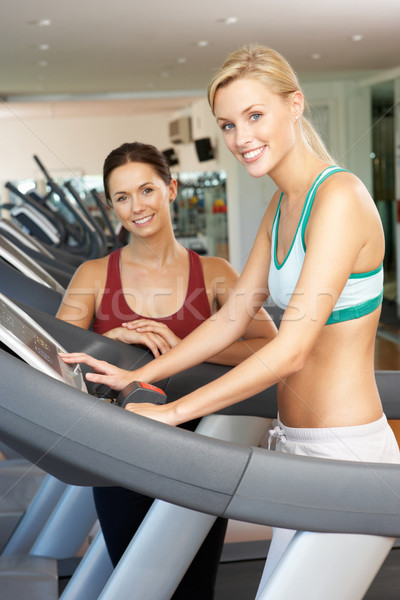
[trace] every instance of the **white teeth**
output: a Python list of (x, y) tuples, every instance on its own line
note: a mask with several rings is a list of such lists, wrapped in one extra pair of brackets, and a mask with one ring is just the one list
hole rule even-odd
[(143, 224), (150, 220), (153, 217), (151, 216), (147, 216), (149, 217), (145, 217), (141, 219), (135, 220), (134, 222), (138, 224)]
[(245, 153), (243, 153), (243, 155), (245, 159), (249, 159), (257, 157), (263, 151), (264, 147)]

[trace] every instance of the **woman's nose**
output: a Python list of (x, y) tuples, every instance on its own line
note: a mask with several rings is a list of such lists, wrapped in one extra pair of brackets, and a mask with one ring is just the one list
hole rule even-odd
[(139, 195), (134, 195), (132, 198), (132, 212), (136, 213), (140, 213), (141, 212), (145, 209), (145, 205), (141, 196)]
[(236, 143), (239, 148), (244, 147), (249, 144), (252, 140), (252, 136), (251, 129), (247, 126), (243, 125), (241, 126), (237, 126), (236, 129)]

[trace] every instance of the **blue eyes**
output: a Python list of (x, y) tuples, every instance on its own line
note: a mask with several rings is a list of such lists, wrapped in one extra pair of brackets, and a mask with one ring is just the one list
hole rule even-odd
[[(235, 126), (233, 123), (229, 122), (225, 123), (221, 126), (222, 131), (227, 132), (232, 130)], [(253, 113), (249, 116), (249, 120), (255, 122), (253, 121), (257, 121), (262, 118), (262, 113), (256, 112), (258, 113)]]

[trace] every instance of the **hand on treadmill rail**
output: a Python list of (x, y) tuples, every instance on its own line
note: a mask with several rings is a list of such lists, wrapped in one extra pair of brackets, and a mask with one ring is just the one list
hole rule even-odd
[(132, 381), (137, 380), (137, 377), (134, 371), (128, 371), (117, 367), (105, 361), (96, 359), (84, 353), (60, 353), (59, 356), (64, 362), (69, 364), (74, 363), (85, 364), (94, 369), (95, 373), (87, 373), (86, 376), (87, 380), (96, 383), (100, 383), (108, 386), (112, 389), (119, 391), (121, 390)]
[(173, 420), (173, 416), (172, 403), (163, 405), (156, 405), (152, 403), (129, 403), (125, 406), (125, 410), (166, 424), (174, 426), (178, 424)]

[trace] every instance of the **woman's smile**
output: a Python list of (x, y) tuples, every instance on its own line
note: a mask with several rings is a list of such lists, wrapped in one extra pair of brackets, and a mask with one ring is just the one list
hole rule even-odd
[(146, 226), (148, 224), (152, 221), (155, 215), (153, 215), (155, 214), (144, 217), (139, 218), (141, 219), (132, 220), (132, 223), (137, 226), (140, 227)]
[(261, 147), (256, 149), (247, 151), (242, 153), (244, 160), (248, 163), (256, 161), (263, 153), (266, 147), (265, 145)]

